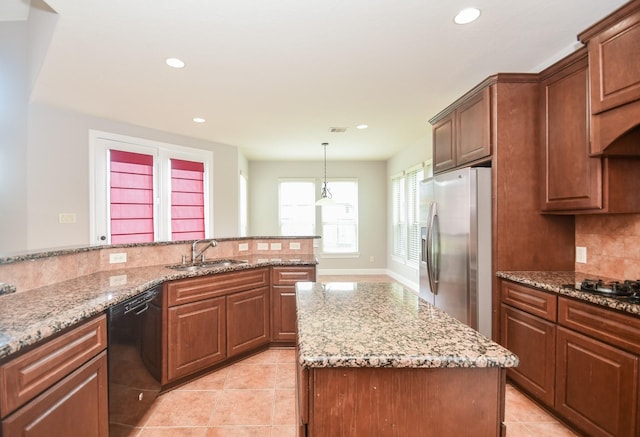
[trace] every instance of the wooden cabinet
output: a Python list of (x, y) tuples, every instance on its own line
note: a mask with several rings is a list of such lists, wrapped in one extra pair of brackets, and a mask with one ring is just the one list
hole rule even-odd
[[(451, 129), (455, 137), (454, 144), (461, 144), (459, 151), (471, 161), (460, 166), (490, 166), (492, 177), (492, 271), (545, 270), (572, 270), (574, 266), (575, 244), (574, 218), (567, 216), (540, 214), (540, 173), (538, 164), (540, 137), (539, 115), (540, 91), (538, 74), (501, 73), (489, 77), (430, 120), (434, 128), (434, 165), (438, 166), (439, 142), (441, 124), (452, 118)], [(492, 334), (494, 340), (499, 341), (501, 331), (500, 280), (492, 274)], [(461, 141), (455, 133), (460, 131), (459, 123), (472, 134), (462, 134)]]
[(501, 285), (502, 290), (501, 323), (501, 334), (502, 344), (517, 355), (521, 361), (518, 367), (506, 369), (508, 377), (548, 406), (553, 406), (555, 395), (554, 389), (555, 385), (556, 309), (556, 296), (531, 288), (509, 282), (503, 281)]
[(292, 343), (296, 341), (297, 330), (296, 315), (296, 303), (295, 286), (296, 282), (307, 281), (315, 281), (316, 277), (316, 271), (315, 267), (272, 267), (272, 341)]
[(2, 437), (22, 436), (50, 436), (85, 435), (108, 437), (108, 399), (106, 337), (106, 320), (104, 316), (100, 316), (0, 366), (0, 409), (2, 417)]
[(507, 375), (515, 383), (583, 433), (592, 436), (636, 436), (640, 428), (638, 416), (640, 412), (639, 386), (640, 382), (640, 318), (585, 302), (504, 280), (501, 283), (502, 307), (501, 312), (502, 344), (520, 357), (520, 366), (508, 370)]
[(166, 328), (163, 340), (163, 366), (162, 385), (173, 382), (219, 363), (229, 358), (254, 349), (270, 342), (270, 325), (269, 268), (256, 268), (246, 270), (180, 280), (166, 283), (163, 295), (163, 310), (165, 314)]
[(439, 173), (452, 168), (488, 158), (491, 154), (491, 98), (489, 85), (483, 85), (483, 87), (470, 92), (467, 96), (445, 110), (429, 121), (433, 124), (433, 149), (434, 173)]
[[(588, 48), (589, 54), (592, 125), (591, 136), (591, 153), (598, 155), (611, 152), (616, 153), (620, 150), (606, 151), (613, 141), (632, 130), (637, 143), (640, 133), (638, 122), (640, 118), (640, 1), (633, 0), (581, 33), (578, 37)], [(636, 148), (635, 155), (639, 154)]]
[(640, 189), (640, 184), (637, 179), (629, 176), (640, 171), (640, 159), (604, 156), (591, 156), (589, 143), (589, 82), (586, 49), (581, 49), (542, 72), (540, 88), (541, 102), (541, 119), (540, 186), (541, 211), (547, 213), (571, 214), (596, 213), (628, 213), (640, 211), (640, 198), (634, 194)]
[(227, 357), (232, 357), (270, 343), (270, 310), (269, 287), (265, 286), (256, 289), (240, 292), (227, 296)]
[(589, 156), (589, 87), (587, 54), (586, 49), (582, 49), (550, 67), (541, 73), (540, 95), (541, 99), (541, 174), (541, 211), (546, 212), (563, 212), (598, 209), (603, 207), (602, 190), (602, 168), (600, 158)]
[(167, 363), (166, 382), (173, 381), (206, 368), (221, 361), (226, 358), (226, 339), (225, 332), (226, 320), (225, 297), (218, 297), (176, 306), (168, 309), (166, 329), (168, 342), (167, 347)]
[(636, 423), (638, 388), (638, 357), (614, 347), (564, 328), (558, 327), (557, 339), (556, 398), (555, 409), (563, 416), (587, 434), (593, 436), (636, 436)]

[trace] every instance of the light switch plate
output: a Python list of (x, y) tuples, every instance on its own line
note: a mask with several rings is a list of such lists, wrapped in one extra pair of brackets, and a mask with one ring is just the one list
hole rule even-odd
[(270, 246), (270, 250), (281, 250), (282, 248), (281, 243), (271, 243)]
[(73, 224), (77, 222), (76, 215), (75, 213), (59, 213), (59, 223), (64, 224)]
[(248, 251), (249, 247), (248, 243), (240, 243), (238, 247), (238, 250), (241, 251)]
[(290, 242), (289, 245), (289, 249), (292, 250), (300, 250), (301, 247), (300, 242)]
[(258, 243), (257, 246), (257, 250), (268, 250), (269, 248), (269, 247), (268, 243)]
[(585, 247), (576, 246), (576, 263), (581, 263), (586, 264), (587, 262), (587, 248)]

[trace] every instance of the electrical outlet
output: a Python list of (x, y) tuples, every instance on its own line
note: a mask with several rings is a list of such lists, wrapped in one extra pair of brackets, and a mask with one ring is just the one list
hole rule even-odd
[(300, 242), (290, 242), (289, 245), (289, 249), (292, 250), (300, 250), (301, 248)]
[(123, 263), (127, 262), (127, 253), (111, 253), (109, 256), (109, 260), (110, 264), (119, 263)]
[(238, 247), (238, 250), (241, 251), (248, 251), (249, 247), (248, 243), (240, 243)]
[(576, 246), (576, 263), (581, 263), (586, 264), (587, 262), (587, 248), (585, 247)]
[(372, 262), (373, 264), (374, 260), (374, 256), (370, 256), (370, 262)]
[(64, 224), (72, 224), (76, 223), (76, 214), (74, 213), (59, 213), (59, 223)]
[(270, 250), (281, 250), (282, 248), (282, 247), (281, 243), (271, 243), (270, 246)]
[(269, 249), (269, 247), (268, 243), (258, 243), (257, 246), (257, 250), (265, 250), (265, 251)]

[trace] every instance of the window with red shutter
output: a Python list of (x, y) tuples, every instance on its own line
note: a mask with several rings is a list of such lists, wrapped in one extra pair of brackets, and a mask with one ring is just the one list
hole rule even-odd
[(111, 149), (110, 154), (110, 222), (111, 244), (117, 244), (147, 242), (154, 242), (153, 189), (153, 156), (142, 154), (116, 150)]
[(175, 159), (171, 159), (171, 233), (173, 241), (200, 239), (205, 237), (204, 208), (204, 163)]

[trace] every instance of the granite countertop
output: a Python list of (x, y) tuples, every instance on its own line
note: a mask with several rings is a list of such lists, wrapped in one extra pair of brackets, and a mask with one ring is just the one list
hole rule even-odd
[(618, 299), (578, 290), (569, 287), (580, 283), (585, 279), (601, 279), (606, 282), (615, 280), (611, 278), (602, 277), (569, 271), (500, 271), (496, 273), (498, 277), (552, 292), (562, 295), (632, 314), (636, 315), (640, 315), (640, 304), (631, 303)]
[(248, 262), (225, 267), (208, 268), (193, 272), (187, 272), (170, 269), (163, 265), (100, 272), (53, 284), (36, 289), (0, 296), (0, 360), (95, 315), (99, 314), (114, 305), (166, 281), (248, 269), (264, 266), (316, 265), (317, 261), (314, 255), (297, 255), (292, 257), (267, 258), (260, 256), (239, 257), (238, 259)]
[(297, 306), (299, 364), (307, 368), (344, 367), (434, 368), (447, 367), (516, 367), (519, 362), (516, 355), (418, 297), (415, 293), (394, 283), (339, 282), (323, 283), (300, 282), (296, 284)]

